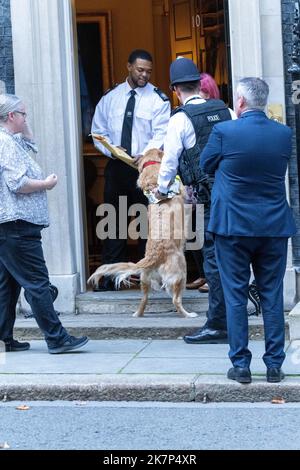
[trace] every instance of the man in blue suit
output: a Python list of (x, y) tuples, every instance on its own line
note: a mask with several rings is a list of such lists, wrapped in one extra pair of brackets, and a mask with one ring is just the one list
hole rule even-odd
[(208, 230), (214, 233), (216, 254), (226, 305), (228, 334), (230, 347), (229, 356), (234, 366), (228, 371), (227, 378), (243, 383), (251, 383), (250, 363), (252, 355), (248, 348), (247, 295), (251, 264), (260, 294), (265, 330), (265, 352), (263, 359), (267, 368), (267, 382), (280, 382), (284, 377), (281, 367), (285, 357), (284, 342), (283, 280), (286, 268), (287, 248), (288, 238), (296, 233), (296, 229), (292, 214), (286, 199), (285, 176), (292, 149), (291, 139), (292, 131), (286, 126), (268, 119), (264, 112), (270, 87), (260, 78), (244, 78), (238, 82), (235, 107), (239, 119), (216, 124), (201, 155), (200, 166), (208, 174), (215, 174), (215, 181), (212, 192), (211, 216)]

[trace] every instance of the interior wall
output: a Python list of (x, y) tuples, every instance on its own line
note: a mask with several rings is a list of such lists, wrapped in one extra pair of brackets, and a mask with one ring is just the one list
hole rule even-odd
[[(77, 12), (95, 12), (99, 11), (110, 10), (112, 17), (112, 30), (113, 52), (114, 74), (114, 81), (118, 83), (122, 82), (126, 76), (126, 66), (129, 53), (134, 49), (140, 48), (148, 50), (154, 56), (154, 38), (153, 25), (152, 0), (76, 0), (75, 4)], [(154, 66), (151, 82), (156, 83), (156, 74)]]
[(170, 26), (169, 24), (170, 20), (169, 7), (165, 0), (153, 0), (153, 19), (154, 39), (155, 55), (154, 59), (155, 63), (155, 67), (156, 83), (169, 97), (172, 101), (172, 93), (169, 89), (169, 69), (172, 58), (170, 38)]

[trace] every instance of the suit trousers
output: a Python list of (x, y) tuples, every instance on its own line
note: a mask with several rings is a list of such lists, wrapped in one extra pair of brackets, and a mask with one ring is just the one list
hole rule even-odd
[[(113, 205), (116, 212), (116, 239), (107, 238), (103, 241), (102, 260), (103, 264), (108, 264), (127, 260), (127, 255), (126, 251), (127, 245), (127, 237), (122, 239), (119, 236), (120, 229), (119, 224), (119, 196), (126, 196), (127, 200), (127, 211), (132, 204), (139, 204), (148, 205), (148, 201), (141, 190), (137, 187), (138, 171), (132, 168), (126, 164), (118, 160), (110, 159), (105, 167), (105, 174), (104, 203)], [(138, 238), (138, 254), (141, 259), (145, 252), (146, 238)], [(127, 220), (127, 228), (129, 221), (129, 217)]]
[(209, 223), (210, 211), (209, 207), (205, 207), (204, 212), (204, 242), (202, 250), (203, 253), (205, 278), (209, 286), (209, 293), (208, 295), (209, 305), (207, 313), (207, 320), (205, 326), (214, 329), (226, 330), (227, 328), (225, 302), (221, 280), (215, 254), (215, 243), (213, 234), (207, 231), (208, 223)]
[(260, 296), (265, 334), (265, 352), (263, 359), (267, 367), (280, 368), (285, 358), (284, 347), (285, 334), (283, 296), (283, 279), (285, 274), (287, 254), (287, 247), (288, 237), (255, 237), (225, 236), (215, 235), (216, 256), (223, 287), (226, 305), (228, 333), (230, 347), (229, 356), (234, 366), (243, 367), (249, 367), (252, 355), (248, 348), (248, 324), (247, 305), (248, 287), (250, 276), (250, 264), (252, 266)]
[(52, 299), (49, 288), (49, 282), (48, 271), (45, 262), (41, 242), (41, 229), (44, 227), (19, 220), (0, 224), (0, 339), (5, 342), (10, 342), (13, 338), (13, 329), (15, 321), (17, 300), (22, 286), (26, 291), (27, 297), (36, 320), (45, 337), (48, 346), (55, 346), (65, 341), (69, 335), (63, 327), (54, 309)]

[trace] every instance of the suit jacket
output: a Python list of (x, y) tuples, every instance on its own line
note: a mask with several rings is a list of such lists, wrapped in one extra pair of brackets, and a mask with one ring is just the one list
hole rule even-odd
[(228, 121), (215, 125), (206, 146), (203, 151), (200, 158), (200, 166), (206, 173), (215, 174), (215, 182), (212, 190), (210, 222), (207, 230), (225, 236), (274, 237), (290, 237), (296, 233), (296, 228), (290, 208), (286, 199), (285, 178), (288, 163), (292, 150), (292, 132), (290, 128), (267, 118), (264, 112), (257, 110), (253, 110), (242, 114), (238, 120)]

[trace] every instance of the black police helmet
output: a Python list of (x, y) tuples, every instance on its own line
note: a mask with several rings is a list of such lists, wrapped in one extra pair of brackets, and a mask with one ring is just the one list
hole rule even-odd
[(170, 67), (170, 77), (171, 85), (175, 85), (180, 83), (196, 81), (200, 80), (200, 73), (197, 67), (194, 62), (190, 59), (182, 57), (178, 57), (175, 61), (173, 61)]

